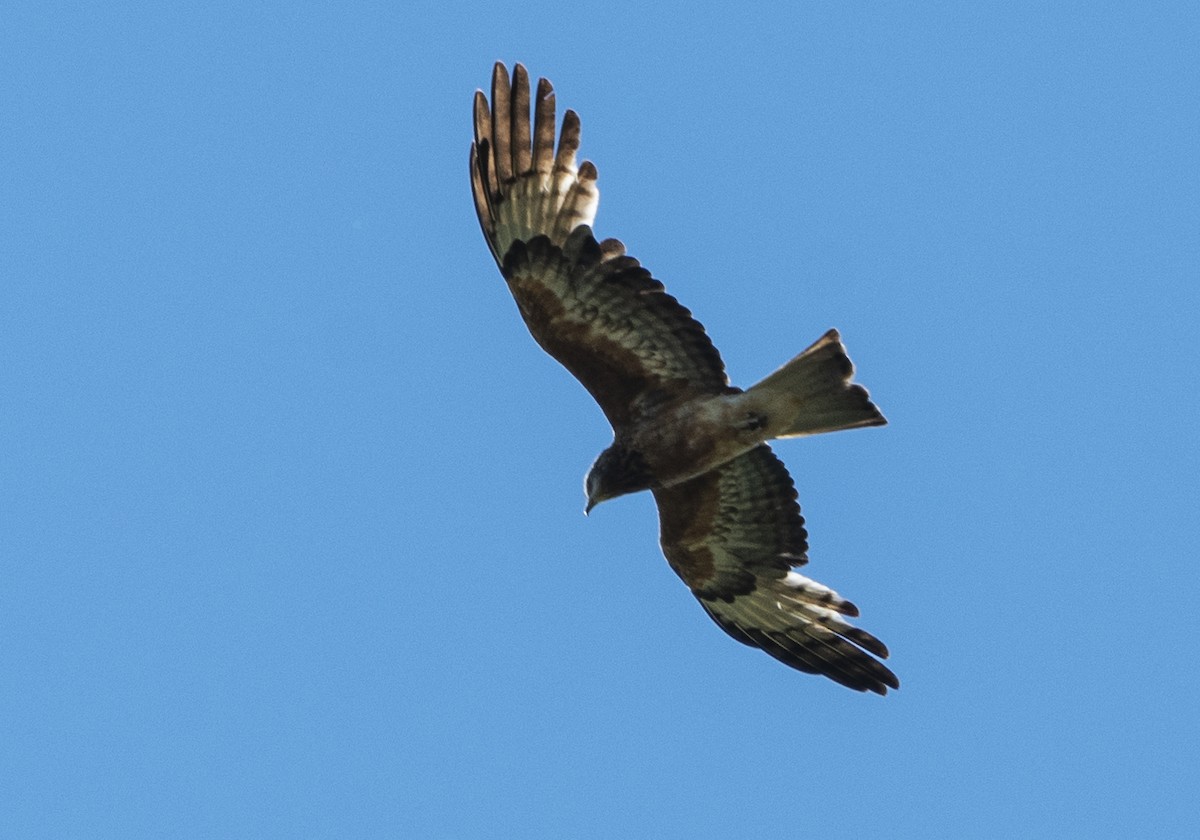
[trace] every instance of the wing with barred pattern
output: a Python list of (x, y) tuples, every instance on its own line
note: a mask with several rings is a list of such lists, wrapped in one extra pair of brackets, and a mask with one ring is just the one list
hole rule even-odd
[(788, 665), (802, 671), (824, 675), (848, 687), (883, 694), (899, 685), (898, 678), (875, 657), (887, 658), (888, 648), (871, 634), (849, 624), (844, 617), (858, 616), (858, 608), (829, 588), (793, 570), (807, 562), (807, 539), (794, 485), (784, 465), (765, 444), (715, 470), (678, 485), (653, 491), (660, 514), (661, 545), (670, 565), (695, 594), (710, 617), (736, 640), (759, 648)]
[(586, 386), (615, 427), (627, 423), (642, 401), (730, 392), (723, 362), (701, 324), (613, 238), (598, 243), (591, 230), (598, 202), (595, 167), (588, 161), (577, 167), (574, 158), (580, 142), (580, 122), (573, 111), (565, 113), (557, 151), (554, 146), (555, 106), (553, 89), (546, 79), (539, 80), (530, 124), (530, 82), (523, 65), (515, 65), (511, 82), (503, 64), (497, 63), (493, 75), (491, 108), (481, 90), (475, 97), (475, 140), (471, 148), (471, 176), (477, 212), (485, 236), (534, 339)]

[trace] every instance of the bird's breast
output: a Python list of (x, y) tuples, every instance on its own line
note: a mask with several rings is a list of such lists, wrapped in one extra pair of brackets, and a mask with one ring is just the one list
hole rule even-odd
[(630, 435), (631, 444), (643, 457), (659, 485), (670, 486), (707, 472), (754, 448), (765, 439), (762, 433), (767, 419), (753, 416), (746, 408), (740, 394), (701, 396), (666, 408), (640, 419)]

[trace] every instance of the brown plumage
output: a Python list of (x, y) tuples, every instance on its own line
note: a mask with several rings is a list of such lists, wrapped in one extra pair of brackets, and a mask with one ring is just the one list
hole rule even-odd
[(711, 616), (730, 635), (802, 671), (823, 674), (850, 688), (884, 694), (899, 681), (876, 657), (886, 658), (888, 649), (872, 635), (850, 625), (843, 616), (857, 616), (857, 608), (831, 590), (793, 571), (807, 561), (807, 538), (791, 478), (765, 441), (886, 423), (862, 387), (851, 382), (853, 367), (836, 331), (830, 330), (808, 349), (746, 392), (730, 385), (719, 354), (702, 327), (615, 239), (597, 241), (591, 229), (598, 203), (595, 166), (574, 161), (580, 142), (580, 120), (572, 110), (565, 113), (556, 150), (554, 92), (548, 80), (539, 80), (533, 103), (526, 69), (516, 64), (511, 81), (503, 64), (495, 64), (490, 105), (483, 91), (476, 91), (470, 167), (476, 210), (488, 245), (535, 340), (574, 375), (594, 397), (614, 428), (614, 443), (599, 456), (586, 478), (588, 511), (601, 501), (631, 492), (652, 490), (659, 510), (662, 548), (669, 562)]

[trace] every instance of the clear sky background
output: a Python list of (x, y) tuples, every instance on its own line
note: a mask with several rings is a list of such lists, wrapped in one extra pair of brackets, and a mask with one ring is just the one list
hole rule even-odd
[[(281, 838), (1196, 837), (1200, 820), (1196, 390), (1200, 312), (1200, 16), (1194, 3), (767, 3), (744, 11), (706, 4), (393, 3), (7, 4), (0, 26), (0, 836)], [(531, 341), (477, 229), (466, 176), (471, 96), (498, 60), (523, 61), (583, 117), (583, 151), (600, 169), (599, 235), (619, 237), (707, 326), (737, 383), (752, 383), (835, 325), (890, 426), (777, 445), (796, 480), (810, 531), (811, 574), (860, 604), (862, 625), (886, 641), (904, 687), (885, 698), (856, 694), (735, 643), (712, 624), (660, 556), (653, 501), (645, 494), (608, 503), (584, 519), (581, 477), (611, 432), (584, 389)]]

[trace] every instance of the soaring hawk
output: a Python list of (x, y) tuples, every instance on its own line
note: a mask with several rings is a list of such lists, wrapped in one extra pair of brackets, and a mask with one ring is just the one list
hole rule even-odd
[(835, 329), (748, 391), (730, 386), (720, 355), (699, 323), (614, 239), (596, 240), (592, 228), (598, 204), (597, 170), (591, 162), (576, 163), (581, 124), (575, 111), (566, 111), (555, 149), (555, 95), (548, 80), (539, 79), (531, 124), (530, 82), (524, 67), (516, 64), (511, 81), (503, 63), (495, 64), (490, 105), (483, 91), (475, 91), (470, 170), (476, 211), (487, 243), (535, 340), (574, 375), (598, 402), (614, 429), (614, 442), (597, 457), (586, 478), (587, 510), (606, 499), (643, 490), (652, 491), (659, 511), (661, 547), (672, 569), (686, 583), (710, 617), (732, 637), (802, 671), (824, 675), (853, 689), (884, 694), (900, 682), (880, 661), (889, 651), (877, 638), (847, 622), (859, 609), (829, 588), (795, 571), (807, 562), (807, 537), (792, 479), (766, 441), (887, 423), (862, 386), (851, 383), (853, 367)]

